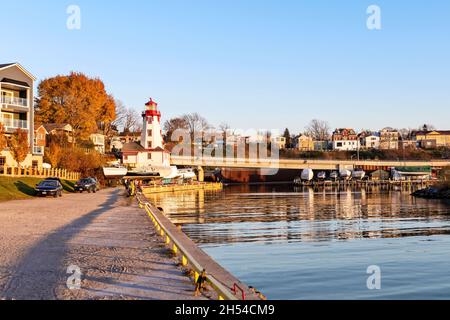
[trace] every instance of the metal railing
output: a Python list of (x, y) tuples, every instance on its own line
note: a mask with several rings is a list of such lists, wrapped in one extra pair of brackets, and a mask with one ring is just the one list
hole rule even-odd
[(27, 120), (23, 120), (6, 118), (1, 119), (0, 117), (0, 121), (6, 129), (28, 129), (28, 122)]
[[(139, 204), (141, 208), (144, 208), (154, 224), (158, 234), (164, 238), (166, 245), (171, 245), (171, 248), (174, 253), (181, 256), (181, 263), (185, 268), (188, 264), (193, 269), (195, 282), (196, 282), (205, 268), (190, 254), (171, 232), (167, 230), (167, 229), (157, 216), (152, 211), (150, 204), (141, 200), (141, 197), (138, 197)], [(208, 275), (206, 280), (217, 293), (219, 300), (238, 300), (231, 290), (211, 275)]]
[(6, 104), (23, 107), (28, 107), (28, 99), (24, 98), (14, 97), (6, 96), (2, 96), (0, 101), (1, 101), (2, 104)]

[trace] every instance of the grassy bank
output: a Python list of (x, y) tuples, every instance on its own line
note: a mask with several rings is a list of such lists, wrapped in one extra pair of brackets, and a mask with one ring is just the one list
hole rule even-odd
[[(0, 201), (17, 200), (30, 198), (34, 197), (34, 189), (36, 185), (44, 179), (37, 178), (33, 178), (23, 177), (19, 178), (9, 177), (0, 177)], [(62, 182), (65, 192), (73, 192), (74, 183), (66, 180), (62, 180)]]

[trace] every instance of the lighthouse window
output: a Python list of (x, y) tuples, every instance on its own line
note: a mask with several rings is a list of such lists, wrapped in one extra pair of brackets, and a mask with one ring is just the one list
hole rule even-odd
[(148, 130), (148, 136), (152, 136), (152, 130)]
[(148, 148), (151, 149), (152, 147), (152, 142), (148, 142)]
[(148, 160), (152, 160), (152, 154), (150, 153), (148, 153)]

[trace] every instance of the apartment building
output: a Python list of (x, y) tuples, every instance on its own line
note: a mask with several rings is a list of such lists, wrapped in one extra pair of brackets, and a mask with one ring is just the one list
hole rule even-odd
[[(34, 83), (36, 79), (31, 73), (18, 63), (9, 63), (7, 64), (0, 64), (0, 121), (3, 125), (7, 135), (13, 134), (18, 129), (25, 130), (28, 134), (28, 141), (30, 150), (28, 157), (20, 164), (24, 167), (42, 167), (42, 154), (34, 153), (35, 149), (34, 140)], [(0, 166), (16, 166), (17, 164), (8, 150), (0, 150)]]

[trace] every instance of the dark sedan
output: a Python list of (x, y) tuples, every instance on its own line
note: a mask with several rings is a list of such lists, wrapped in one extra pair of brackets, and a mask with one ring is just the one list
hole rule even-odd
[(95, 194), (98, 189), (97, 181), (95, 179), (91, 178), (84, 178), (86, 179), (82, 179), (77, 182), (74, 187), (75, 191), (78, 192), (83, 193), (81, 192), (86, 191), (89, 193), (93, 192)]
[(60, 182), (56, 180), (44, 180), (36, 186), (35, 191), (36, 196), (40, 196), (44, 197), (48, 196), (52, 196), (56, 198), (58, 197), (62, 197), (63, 192), (63, 188)]

